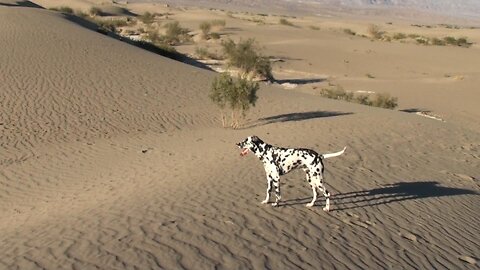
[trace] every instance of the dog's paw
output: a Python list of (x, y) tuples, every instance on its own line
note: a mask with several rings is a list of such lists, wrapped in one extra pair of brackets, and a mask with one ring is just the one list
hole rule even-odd
[(330, 211), (329, 207), (325, 207), (322, 209), (326, 212), (329, 212)]
[(262, 204), (266, 204), (270, 201), (269, 200), (265, 200), (260, 203)]
[(279, 206), (279, 203), (277, 202), (275, 202), (271, 204), (274, 208), (275, 207)]
[(305, 207), (313, 207), (314, 203), (309, 203), (305, 205), (307, 206)]

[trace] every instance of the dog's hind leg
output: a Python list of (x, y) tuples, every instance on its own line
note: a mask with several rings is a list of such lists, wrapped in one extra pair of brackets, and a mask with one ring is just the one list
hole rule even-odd
[(324, 208), (323, 209), (323, 210), (328, 212), (330, 207), (330, 194), (324, 186), (323, 188), (323, 195), (325, 196), (326, 200), (326, 204)]

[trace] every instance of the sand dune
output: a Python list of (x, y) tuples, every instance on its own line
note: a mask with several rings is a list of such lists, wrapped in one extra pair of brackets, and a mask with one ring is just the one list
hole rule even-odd
[[(0, 150), (0, 269), (283, 269), (383, 268), (406, 269), (478, 269), (480, 230), (478, 226), (480, 138), (479, 131), (464, 124), (467, 120), (440, 122), (399, 111), (386, 110), (326, 99), (315, 95), (263, 85), (257, 106), (249, 113), (247, 126), (239, 130), (221, 129), (217, 118), (218, 112), (206, 96), (214, 73), (167, 59), (81, 27), (59, 13), (40, 9), (0, 6), (0, 82)], [(346, 155), (326, 161), (327, 184), (333, 195), (331, 213), (322, 212), (322, 199), (311, 210), (303, 205), (310, 200), (310, 191), (300, 171), (282, 177), (283, 207), (260, 205), (266, 187), (264, 171), (259, 161), (252, 156), (240, 157), (235, 143), (253, 133), (273, 144), (291, 147), (307, 147), (322, 152), (336, 151), (347, 145)]]

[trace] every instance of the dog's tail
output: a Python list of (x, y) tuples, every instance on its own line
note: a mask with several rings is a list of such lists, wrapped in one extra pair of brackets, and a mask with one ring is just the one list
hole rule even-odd
[(325, 154), (322, 155), (324, 159), (330, 158), (342, 155), (345, 151), (347, 147), (345, 145), (344, 149), (338, 152)]

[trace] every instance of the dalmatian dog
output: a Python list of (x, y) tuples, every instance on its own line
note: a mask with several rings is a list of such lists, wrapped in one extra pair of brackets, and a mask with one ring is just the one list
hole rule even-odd
[(236, 144), (242, 150), (240, 155), (245, 156), (250, 151), (263, 162), (267, 178), (267, 190), (266, 197), (262, 204), (268, 203), (270, 199), (270, 194), (272, 190), (272, 184), (275, 188), (276, 201), (271, 206), (278, 206), (281, 199), (280, 190), (280, 176), (285, 174), (296, 168), (302, 168), (306, 174), (306, 178), (312, 189), (313, 193), (313, 200), (305, 206), (312, 207), (317, 199), (317, 189), (323, 192), (326, 199), (326, 204), (323, 210), (329, 212), (330, 204), (329, 199), (330, 195), (323, 183), (324, 173), (324, 167), (323, 160), (341, 155), (345, 152), (346, 148), (338, 152), (321, 155), (311, 149), (293, 148), (283, 148), (274, 146), (266, 143), (256, 136), (251, 136)]

